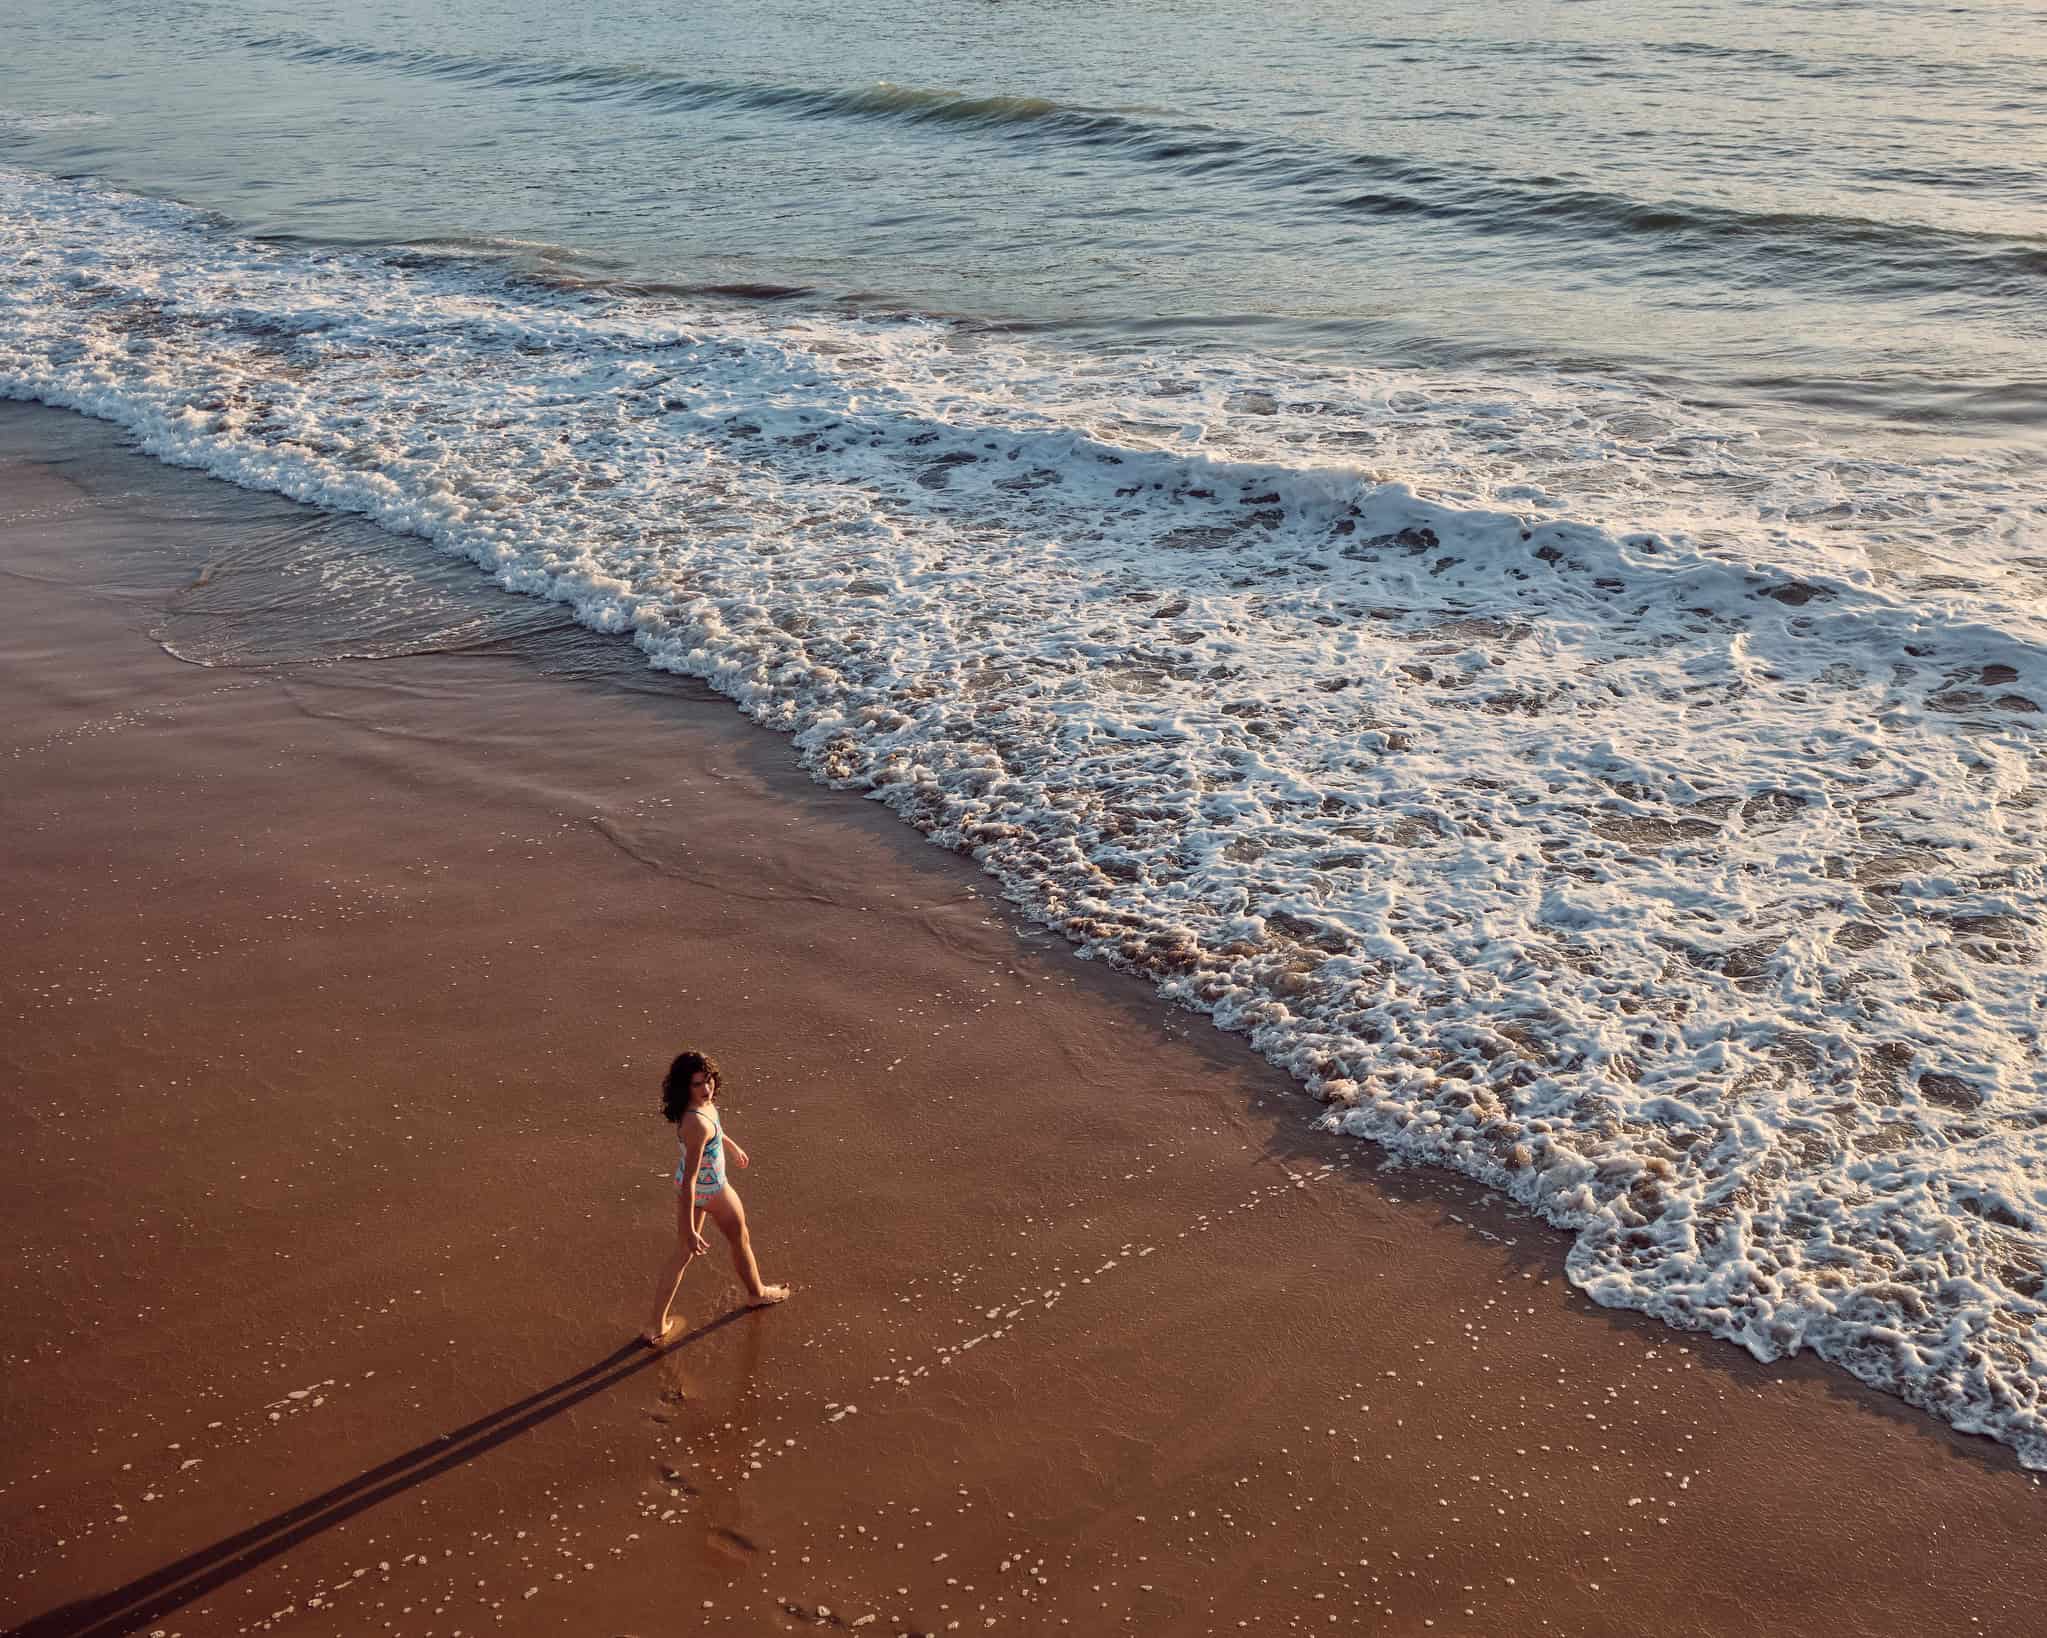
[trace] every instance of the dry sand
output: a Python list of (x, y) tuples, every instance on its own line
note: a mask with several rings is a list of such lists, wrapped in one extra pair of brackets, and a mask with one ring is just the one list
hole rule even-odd
[[(1621, 1634), (2039, 1633), (2042, 1489), (2004, 1453), (1803, 1361), (1764, 1369), (1730, 1346), (1587, 1305), (1563, 1280), (1561, 1237), (1438, 1174), (1380, 1171), (1376, 1152), (1312, 1131), (1313, 1107), (1238, 1043), (1015, 922), (973, 866), (929, 847), (872, 804), (818, 788), (728, 706), (522, 604), (527, 636), (448, 654), (206, 667), (176, 661), (151, 637), (192, 627), (259, 657), (278, 609), (319, 594), (257, 569), (306, 529), (366, 530), (127, 455), (107, 428), (22, 406), (0, 408), (0, 836), (0, 1054), (14, 1135), (0, 1169), (6, 1235), (0, 1621), (23, 1633), (756, 1633), (823, 1625), (890, 1632)], [(783, 1308), (746, 1313), (721, 1258), (687, 1276), (687, 1338), (658, 1358), (632, 1347), (673, 1222), (657, 1080), (683, 1044), (716, 1052), (764, 1272), (798, 1288)]]

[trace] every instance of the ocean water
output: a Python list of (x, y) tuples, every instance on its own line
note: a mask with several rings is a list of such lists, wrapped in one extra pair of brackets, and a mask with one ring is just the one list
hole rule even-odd
[[(1765, 1359), (1807, 1348), (2047, 1467), (2047, 316), (2047, 8), (2011, 4), (1335, 5), (603, 5), (460, 0), (438, 7), (15, 1), (0, 67), (0, 392), (112, 419), (160, 458), (376, 519), (714, 685), (792, 740), (817, 776), (873, 795), (940, 843), (974, 854), (1026, 912), (1249, 1038), (1326, 1101), (1331, 1127), (1484, 1180), (1573, 1234), (1571, 1276), (1599, 1299), (1737, 1340)], [(364, 654), (418, 644), (398, 553), (387, 576), (348, 563)], [(341, 572), (307, 542), (309, 607)], [(201, 663), (227, 659), (196, 627), (172, 641)]]

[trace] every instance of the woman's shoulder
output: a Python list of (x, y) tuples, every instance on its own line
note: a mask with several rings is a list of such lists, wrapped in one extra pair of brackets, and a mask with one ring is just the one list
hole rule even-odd
[(714, 1128), (713, 1121), (703, 1110), (691, 1109), (685, 1111), (676, 1124), (679, 1135), (685, 1139), (695, 1131), (708, 1135)]

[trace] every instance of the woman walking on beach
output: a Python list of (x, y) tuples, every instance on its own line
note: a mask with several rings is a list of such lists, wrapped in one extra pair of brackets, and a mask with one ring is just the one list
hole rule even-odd
[(675, 1172), (678, 1246), (660, 1281), (653, 1318), (641, 1337), (651, 1348), (665, 1345), (681, 1330), (681, 1320), (671, 1320), (668, 1313), (688, 1265), (696, 1254), (710, 1250), (702, 1224), (707, 1217), (716, 1222), (728, 1241), (735, 1271), (747, 1291), (751, 1307), (779, 1303), (789, 1295), (787, 1286), (763, 1284), (750, 1242), (743, 1204), (726, 1179), (727, 1156), (743, 1170), (750, 1164), (748, 1153), (725, 1133), (715, 1101), (719, 1080), (717, 1064), (700, 1053), (684, 1052), (674, 1060), (663, 1083), (663, 1115), (676, 1125), (682, 1152)]

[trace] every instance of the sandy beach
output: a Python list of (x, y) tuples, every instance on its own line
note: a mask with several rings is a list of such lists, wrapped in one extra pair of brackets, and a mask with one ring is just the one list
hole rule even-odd
[[(249, 567), (262, 541), (312, 527), (369, 530), (129, 454), (113, 429), (38, 407), (0, 406), (0, 678), (8, 708), (0, 753), (0, 1049), (15, 1134), (0, 1165), (8, 1259), (0, 1326), (0, 1625), (17, 1634), (641, 1634), (846, 1629), (877, 1633), (2025, 1634), (2047, 1598), (2040, 1487), (2007, 1453), (1802, 1359), (1764, 1368), (1731, 1346), (1587, 1303), (1563, 1279), (1561, 1236), (1462, 1185), (1313, 1130), (1316, 1107), (1244, 1046), (1016, 920), (973, 864), (931, 847), (874, 804), (812, 784), (783, 740), (536, 603), (516, 641), (350, 660), (345, 635), (301, 621), (298, 657), (265, 651), (268, 611), (319, 595)], [(673, 1221), (659, 1076), (683, 1045), (715, 1053), (764, 1274), (797, 1288), (786, 1307), (748, 1313), (720, 1255), (686, 1278), (687, 1336), (658, 1358), (633, 1345)], [(167, 653), (198, 625), (197, 587), (215, 665)]]

